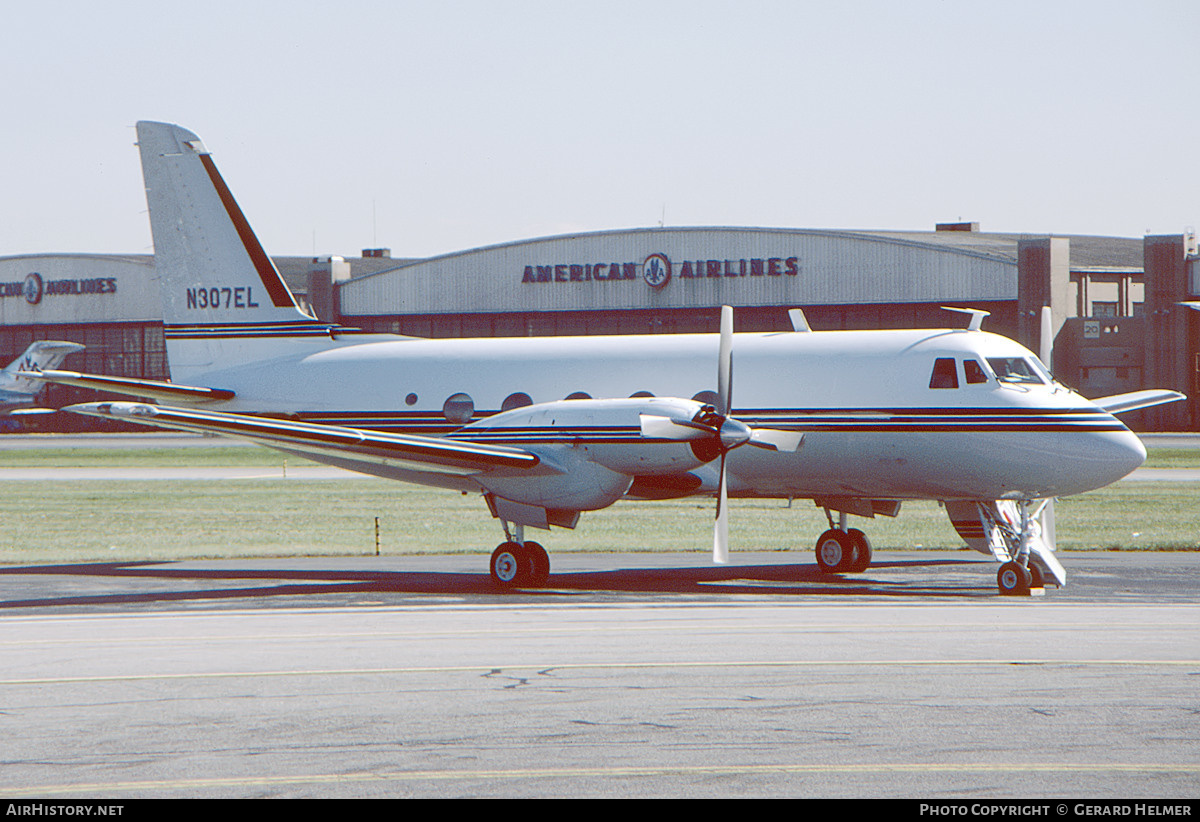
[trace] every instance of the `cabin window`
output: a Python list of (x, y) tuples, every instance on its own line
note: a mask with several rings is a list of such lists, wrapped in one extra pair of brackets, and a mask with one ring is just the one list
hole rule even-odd
[(418, 396), (414, 393), (410, 393), (406, 396), (405, 401), (406, 405), (413, 406), (418, 400)]
[(450, 423), (464, 424), (469, 422), (474, 412), (474, 406), (473, 399), (465, 393), (457, 393), (447, 398), (443, 406), (443, 415)]
[(521, 392), (517, 392), (508, 396), (503, 402), (501, 406), (501, 411), (507, 411), (516, 408), (528, 406), (533, 404), (531, 398), (528, 394)]
[(585, 392), (578, 391), (572, 393), (564, 398), (567, 400), (585, 400), (592, 399), (591, 395)]
[(964, 361), (964, 369), (965, 379), (967, 384), (981, 384), (988, 382), (988, 377), (981, 363), (974, 359), (968, 359)]
[(718, 399), (717, 392), (709, 390), (705, 390), (697, 393), (692, 397), (692, 400), (698, 402), (716, 407)]
[(987, 358), (987, 362), (995, 373), (999, 381), (1007, 383), (1022, 384), (1043, 384), (1043, 379), (1039, 376), (1038, 371), (1027, 359), (1013, 357), (1011, 358)]
[(935, 361), (929, 385), (930, 389), (955, 389), (959, 387), (956, 365), (954, 358), (939, 358)]
[(648, 391), (639, 391), (630, 395), (630, 398), (651, 398), (655, 396), (654, 394)]

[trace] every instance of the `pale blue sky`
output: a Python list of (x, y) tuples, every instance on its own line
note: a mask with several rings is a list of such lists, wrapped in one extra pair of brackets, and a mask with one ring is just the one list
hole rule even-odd
[(937, 221), (977, 220), (986, 231), (1131, 235), (1180, 232), (1200, 223), (1196, 144), (1200, 136), (1200, 2), (1193, 0), (982, 2), (827, 2), (606, 0), (601, 3), (209, 0), (195, 3), (0, 0), (3, 21), (0, 151), (0, 255), (42, 252), (149, 252), (151, 244), (132, 125), (140, 118), (176, 122), (201, 135), (270, 254), (356, 254), (363, 246), (389, 246), (397, 256), (421, 256), (563, 232), (666, 224), (929, 230)]

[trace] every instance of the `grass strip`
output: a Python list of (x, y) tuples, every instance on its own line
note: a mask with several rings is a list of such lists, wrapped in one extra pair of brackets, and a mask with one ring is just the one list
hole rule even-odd
[[(355, 480), (234, 480), (230, 481), (6, 482), (0, 487), (0, 513), (6, 526), (0, 536), (0, 563), (162, 560), (211, 557), (369, 555), (375, 552), (374, 520), (379, 516), (382, 554), (486, 553), (501, 541), (501, 530), (480, 497), (374, 479)], [(1197, 487), (1194, 483), (1129, 482), (1057, 502), (1057, 529), (1059, 550), (1200, 550), (1200, 516), (1196, 511)], [(603, 511), (585, 513), (576, 531), (531, 532), (552, 551), (711, 551), (712, 500), (691, 499), (661, 502), (621, 502)], [(734, 551), (801, 551), (809, 559), (817, 535), (827, 527), (824, 514), (809, 501), (732, 500), (731, 532)], [(937, 502), (905, 502), (899, 518), (852, 519), (880, 550), (929, 549), (960, 550), (963, 546)]]

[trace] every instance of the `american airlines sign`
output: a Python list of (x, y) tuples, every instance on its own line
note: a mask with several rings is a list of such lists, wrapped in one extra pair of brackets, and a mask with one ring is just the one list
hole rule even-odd
[(762, 257), (758, 258), (685, 260), (677, 264), (660, 252), (648, 256), (643, 262), (581, 263), (541, 265), (525, 265), (521, 281), (524, 284), (627, 281), (642, 279), (650, 288), (663, 289), (674, 278), (689, 280), (718, 278), (773, 277), (782, 278), (799, 276), (801, 267), (800, 258), (795, 256)]
[(117, 279), (110, 277), (102, 277), (82, 279), (60, 279), (45, 281), (39, 273), (29, 273), (22, 281), (0, 283), (0, 299), (14, 297), (22, 297), (31, 305), (39, 305), (45, 296), (87, 296), (105, 294), (115, 294), (117, 290)]

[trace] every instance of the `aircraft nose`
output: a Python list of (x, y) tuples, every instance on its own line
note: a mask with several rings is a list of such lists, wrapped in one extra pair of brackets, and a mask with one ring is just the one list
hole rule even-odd
[(1129, 462), (1128, 473), (1143, 465), (1147, 457), (1147, 452), (1144, 444), (1137, 435), (1132, 432), (1127, 430), (1124, 435), (1123, 445), (1125, 457)]
[(1143, 443), (1131, 430), (1126, 430), (1096, 434), (1086, 456), (1094, 468), (1094, 477), (1103, 480), (1102, 487), (1125, 477), (1144, 463), (1147, 453)]

